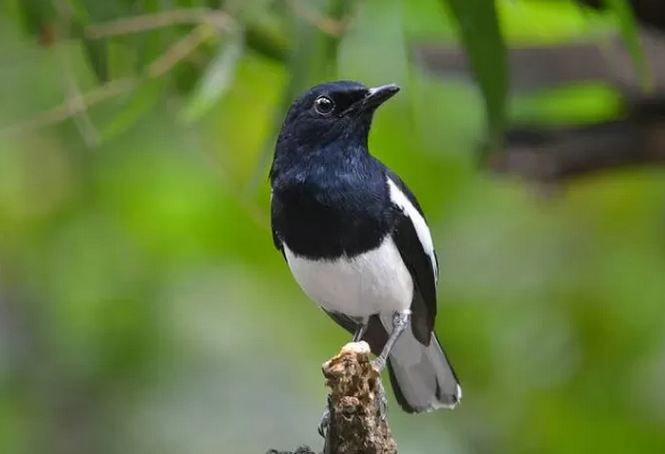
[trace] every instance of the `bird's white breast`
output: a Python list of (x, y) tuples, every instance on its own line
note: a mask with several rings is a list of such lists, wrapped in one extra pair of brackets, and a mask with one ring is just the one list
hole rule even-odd
[(366, 317), (373, 314), (386, 313), (408, 309), (411, 304), (413, 293), (413, 283), (410, 275), (391, 236), (387, 235), (379, 247), (351, 258), (343, 256), (332, 260), (315, 260), (297, 256), (284, 244), (284, 251), (289, 266), (294, 277), (305, 293), (325, 309), (355, 317)]

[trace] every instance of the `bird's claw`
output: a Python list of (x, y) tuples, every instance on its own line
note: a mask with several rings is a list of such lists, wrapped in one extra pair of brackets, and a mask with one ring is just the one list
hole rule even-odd
[(378, 372), (382, 372), (385, 367), (386, 363), (385, 359), (382, 358), (384, 357), (379, 356), (371, 362), (373, 368)]
[(384, 388), (380, 381), (377, 383), (376, 396), (375, 400), (377, 408), (377, 413), (382, 422), (386, 419), (388, 403)]
[(329, 427), (330, 421), (330, 412), (328, 407), (326, 407), (321, 417), (317, 430), (320, 436), (324, 438), (326, 437), (326, 434)]

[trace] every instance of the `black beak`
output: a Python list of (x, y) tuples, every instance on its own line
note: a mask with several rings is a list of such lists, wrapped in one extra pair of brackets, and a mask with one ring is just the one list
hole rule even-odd
[(400, 89), (399, 85), (393, 84), (389, 84), (371, 88), (370, 88), (366, 96), (363, 100), (363, 109), (373, 109), (377, 107), (382, 104), (397, 93)]
[(396, 94), (401, 88), (395, 84), (389, 84), (367, 89), (366, 95), (360, 100), (356, 102), (337, 116), (342, 117), (352, 112), (363, 112), (372, 111)]

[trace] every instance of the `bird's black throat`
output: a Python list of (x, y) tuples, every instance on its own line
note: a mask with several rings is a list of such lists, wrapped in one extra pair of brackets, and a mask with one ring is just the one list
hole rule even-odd
[(393, 212), (384, 166), (369, 154), (367, 142), (374, 111), (381, 103), (397, 92), (398, 87), (391, 85), (370, 89), (356, 82), (340, 81), (316, 86), (293, 103), (288, 112), (278, 139), (270, 176), (272, 191), (272, 225), (275, 242), (280, 249), (283, 244), (297, 255), (314, 259), (332, 259), (344, 256), (351, 257), (375, 248), (380, 245), (392, 226)]
[(278, 238), (297, 255), (315, 259), (332, 259), (344, 256), (351, 257), (377, 247), (389, 232), (393, 213), (388, 202), (389, 194), (383, 166), (371, 156), (363, 145), (336, 142), (326, 147), (312, 150), (296, 158), (288, 151), (278, 152), (271, 171), (272, 195), (272, 212), (273, 228)]

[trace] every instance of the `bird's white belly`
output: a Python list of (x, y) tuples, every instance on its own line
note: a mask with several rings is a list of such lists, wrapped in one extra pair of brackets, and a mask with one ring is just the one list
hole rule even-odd
[(411, 304), (413, 293), (413, 284), (411, 276), (402, 259), (392, 238), (388, 234), (379, 247), (351, 258), (343, 257), (332, 260), (314, 260), (297, 256), (284, 244), (284, 251), (289, 266), (294, 277), (305, 293), (325, 309), (354, 317), (366, 317), (370, 315), (408, 309)]

